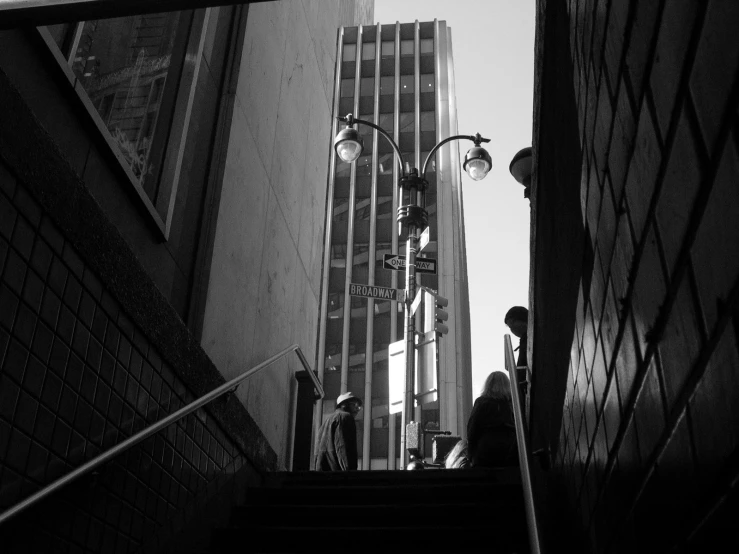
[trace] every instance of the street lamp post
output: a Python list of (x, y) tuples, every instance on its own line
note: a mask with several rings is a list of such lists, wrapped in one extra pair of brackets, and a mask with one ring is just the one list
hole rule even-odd
[(456, 140), (472, 140), (474, 144), (465, 157), (463, 168), (473, 180), (481, 180), (488, 174), (492, 164), (490, 155), (480, 144), (491, 141), (479, 135), (457, 135), (449, 137), (436, 144), (426, 157), (420, 176), (416, 167), (412, 169), (406, 174), (404, 170), (400, 150), (390, 135), (380, 127), (371, 122), (356, 118), (351, 114), (337, 119), (346, 123), (346, 127), (337, 134), (334, 145), (337, 154), (343, 162), (352, 163), (358, 159), (363, 149), (363, 140), (353, 125), (362, 124), (375, 129), (389, 141), (395, 153), (400, 169), (399, 188), (407, 193), (407, 203), (403, 204), (403, 195), (399, 194), (399, 204), (397, 212), (397, 220), (401, 228), (407, 228), (405, 286), (406, 292), (404, 301), (405, 321), (404, 330), (405, 352), (405, 391), (403, 405), (401, 428), (401, 452), (403, 452), (403, 467), (408, 463), (408, 453), (406, 448), (407, 426), (413, 419), (415, 359), (415, 319), (411, 309), (411, 305), (416, 295), (416, 258), (418, 251), (418, 232), (428, 225), (428, 213), (425, 208), (425, 192), (428, 187), (426, 172), (429, 162), (441, 146)]

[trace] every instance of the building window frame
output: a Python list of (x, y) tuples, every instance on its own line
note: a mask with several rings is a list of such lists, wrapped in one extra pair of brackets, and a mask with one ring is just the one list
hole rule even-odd
[(94, 125), (99, 131), (103, 142), (107, 144), (127, 178), (146, 212), (164, 240), (168, 240), (171, 228), (175, 203), (190, 125), (190, 118), (194, 108), (195, 92), (202, 63), (211, 8), (182, 11), (175, 32), (175, 41), (170, 62), (171, 74), (167, 74), (167, 81), (160, 93), (163, 102), (169, 101), (157, 115), (151, 149), (158, 165), (152, 191), (147, 192), (120, 149), (119, 144), (109, 130), (104, 116), (97, 109), (108, 97), (104, 97), (95, 105), (72, 69), (75, 56), (73, 49), (85, 21), (71, 23), (67, 33), (73, 38), (64, 42), (61, 49), (50, 29), (44, 26), (35, 29), (48, 48)]

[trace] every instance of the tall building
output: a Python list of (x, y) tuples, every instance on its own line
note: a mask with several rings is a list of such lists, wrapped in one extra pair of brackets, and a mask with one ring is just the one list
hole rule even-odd
[[(394, 469), (400, 454), (400, 414), (389, 414), (388, 367), (388, 345), (403, 338), (403, 304), (395, 301), (380, 301), (350, 296), (350, 283), (404, 288), (404, 273), (383, 268), (383, 255), (405, 253), (405, 236), (400, 236), (397, 222), (399, 168), (391, 143), (370, 126), (357, 125), (364, 142), (363, 154), (353, 165), (346, 164), (331, 152), (320, 323), (317, 369), (327, 388), (327, 400), (317, 412), (317, 422), (335, 408), (332, 400), (348, 389), (363, 398), (365, 407), (357, 427), (361, 467), (367, 469)], [(428, 154), (439, 141), (457, 133), (457, 125), (451, 31), (443, 21), (341, 28), (339, 34), (333, 110), (335, 117), (350, 114), (379, 126), (392, 136), (402, 153), (404, 172), (421, 167)], [(439, 342), (437, 383), (415, 415), (425, 426), (463, 434), (471, 402), (469, 311), (459, 151), (455, 142), (439, 149), (427, 168), (426, 209), (429, 215), (430, 242), (421, 255), (438, 259), (438, 274), (422, 274), (417, 280), (450, 300), (450, 332)], [(334, 134), (341, 128), (335, 121)]]

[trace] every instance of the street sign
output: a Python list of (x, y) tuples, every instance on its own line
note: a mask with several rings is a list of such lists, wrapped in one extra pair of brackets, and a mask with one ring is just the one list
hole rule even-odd
[(416, 272), (421, 273), (433, 274), (437, 274), (437, 260), (430, 258), (423, 258), (417, 257), (415, 267), (416, 265)]
[[(406, 255), (388, 254), (383, 254), (383, 268), (398, 271), (405, 271), (406, 267)], [(418, 273), (437, 274), (437, 260), (432, 258), (425, 258), (417, 257), (415, 266)]]
[(389, 254), (383, 254), (383, 268), (398, 271), (404, 271), (406, 266), (406, 259), (405, 255)]
[(385, 287), (350, 283), (350, 295), (354, 296), (378, 299), (383, 300), (388, 300), (403, 301), (403, 290)]
[(430, 227), (426, 227), (426, 228), (420, 236), (419, 243), (418, 252), (422, 251), (429, 242), (430, 238)]

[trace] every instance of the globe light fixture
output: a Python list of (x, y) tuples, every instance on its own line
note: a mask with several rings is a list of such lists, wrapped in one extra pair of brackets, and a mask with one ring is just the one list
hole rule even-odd
[(486, 140), (481, 138), (479, 134), (477, 134), (474, 141), (476, 145), (468, 151), (463, 162), (463, 168), (474, 181), (482, 180), (488, 173), (492, 166), (492, 160), (490, 155), (484, 148), (480, 146), (481, 142)]
[(334, 147), (337, 154), (341, 160), (347, 163), (351, 163), (357, 160), (361, 154), (363, 149), (363, 142), (361, 137), (354, 127), (354, 119), (351, 113), (341, 120), (346, 121), (347, 127), (340, 131), (336, 136), (334, 143)]

